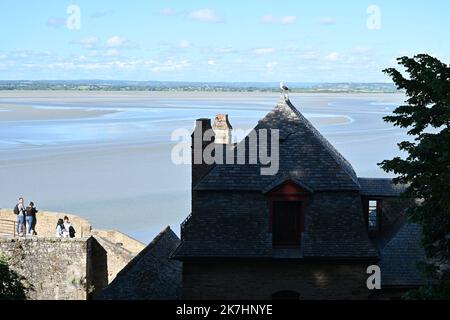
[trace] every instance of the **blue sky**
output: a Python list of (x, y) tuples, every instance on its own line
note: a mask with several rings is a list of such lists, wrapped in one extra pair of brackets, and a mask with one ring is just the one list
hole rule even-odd
[(385, 82), (389, 80), (380, 70), (394, 65), (397, 56), (429, 53), (449, 63), (450, 44), (448, 40), (450, 3), (446, 1), (375, 0), (371, 1), (344, 0), (340, 1), (256, 0), (237, 1), (169, 0), (90, 0), (63, 1), (59, 0), (0, 0), (0, 79), (47, 79), (51, 80), (78, 79), (189, 81), (267, 81), (310, 82)]

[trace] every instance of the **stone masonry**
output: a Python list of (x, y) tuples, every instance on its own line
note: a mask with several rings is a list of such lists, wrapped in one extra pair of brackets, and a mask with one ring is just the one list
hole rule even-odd
[(33, 300), (85, 300), (93, 297), (108, 284), (107, 271), (106, 252), (93, 237), (88, 238), (68, 239), (44, 238), (20, 239), (6, 238), (0, 238), (0, 253), (7, 258), (12, 269), (25, 278), (25, 282), (30, 288), (26, 298)]

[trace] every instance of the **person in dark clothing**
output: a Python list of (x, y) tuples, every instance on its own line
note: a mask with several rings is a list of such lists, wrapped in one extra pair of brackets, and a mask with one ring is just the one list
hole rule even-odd
[(37, 233), (35, 229), (37, 221), (36, 215), (38, 212), (38, 211), (35, 207), (34, 203), (32, 202), (30, 202), (30, 203), (26, 210), (26, 215), (28, 230), (28, 235), (37, 235)]

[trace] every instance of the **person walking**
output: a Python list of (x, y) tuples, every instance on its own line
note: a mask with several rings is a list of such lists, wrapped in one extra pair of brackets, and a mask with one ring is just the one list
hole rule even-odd
[(27, 231), (27, 235), (32, 236), (37, 234), (35, 230), (37, 220), (36, 219), (36, 215), (38, 211), (35, 207), (34, 203), (32, 202), (30, 202), (30, 203), (26, 210), (26, 215)]
[(26, 210), (24, 206), (24, 201), (23, 197), (20, 197), (18, 202), (14, 208), (14, 212), (17, 216), (17, 223), (16, 230), (19, 237), (20, 237), (24, 236), (25, 228), (24, 221), (25, 223), (25, 214)]

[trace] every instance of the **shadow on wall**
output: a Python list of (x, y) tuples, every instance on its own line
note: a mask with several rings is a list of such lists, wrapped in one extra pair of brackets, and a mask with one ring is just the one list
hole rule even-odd
[(101, 294), (102, 290), (108, 285), (108, 269), (107, 252), (102, 246), (95, 238), (91, 237), (92, 240), (88, 243), (88, 247), (87, 276), (87, 292), (88, 294), (87, 299), (94, 299)]
[(7, 258), (0, 254), (0, 282), (2, 285), (0, 288), (0, 300), (26, 300), (27, 292), (34, 289), (30, 286), (26, 286), (27, 281), (24, 277), (20, 275), (15, 271), (10, 268)]

